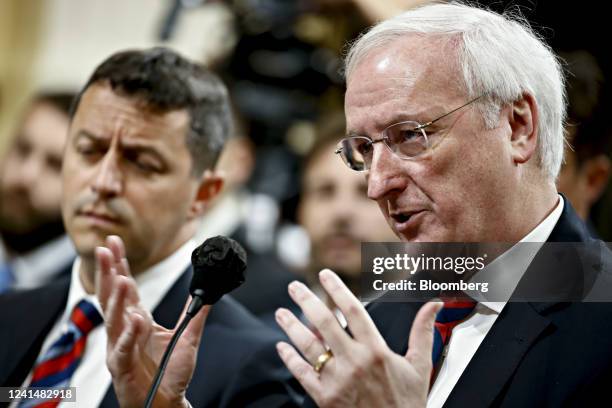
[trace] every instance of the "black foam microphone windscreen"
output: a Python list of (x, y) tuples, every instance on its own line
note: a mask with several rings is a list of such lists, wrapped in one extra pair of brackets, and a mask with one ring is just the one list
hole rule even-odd
[(193, 295), (197, 294), (202, 297), (203, 304), (213, 304), (224, 295), (244, 283), (247, 258), (245, 250), (235, 240), (222, 236), (215, 236), (207, 240), (192, 252), (193, 275), (189, 292)]

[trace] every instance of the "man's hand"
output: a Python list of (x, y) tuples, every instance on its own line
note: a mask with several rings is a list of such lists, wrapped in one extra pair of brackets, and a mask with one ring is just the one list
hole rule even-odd
[[(440, 302), (430, 302), (422, 307), (414, 320), (410, 334), (408, 353), (403, 357), (390, 350), (363, 306), (343, 283), (336, 274), (324, 269), (319, 275), (322, 286), (346, 318), (352, 337), (342, 328), (331, 311), (303, 284), (295, 282), (289, 285), (289, 292), (294, 301), (300, 306), (305, 316), (320, 333), (319, 338), (286, 309), (277, 309), (276, 320), (299, 350), (305, 359), (290, 345), (282, 342), (277, 345), (279, 355), (291, 372), (320, 407), (370, 407), (374, 406), (397, 407), (425, 407), (432, 367), (433, 327), (436, 315), (442, 306)], [(317, 373), (313, 367), (328, 348), (334, 354)]]
[[(108, 339), (106, 364), (111, 372), (114, 388), (121, 407), (142, 407), (162, 356), (174, 332), (155, 323), (150, 313), (141, 306), (136, 284), (130, 273), (122, 240), (116, 236), (109, 236), (106, 241), (106, 247), (96, 248), (96, 293), (103, 310), (106, 331)], [(194, 371), (197, 354), (204, 324), (211, 307), (205, 306), (192, 320), (180, 339), (169, 362), (163, 379), (154, 402), (154, 406), (163, 407), (171, 406), (175, 407), (188, 406), (185, 396), (186, 390)]]

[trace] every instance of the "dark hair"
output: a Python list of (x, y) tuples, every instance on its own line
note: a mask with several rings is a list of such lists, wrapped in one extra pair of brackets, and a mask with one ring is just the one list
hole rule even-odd
[(49, 104), (63, 113), (67, 116), (71, 116), (71, 109), (73, 102), (75, 98), (75, 94), (68, 92), (40, 92), (33, 97), (32, 104), (43, 103)]
[(186, 109), (190, 116), (190, 128), (186, 136), (186, 143), (193, 160), (192, 168), (194, 175), (199, 175), (204, 169), (214, 166), (227, 139), (231, 132), (232, 123), (230, 106), (226, 88), (217, 76), (199, 64), (189, 61), (170, 49), (161, 47), (142, 50), (127, 50), (112, 55), (98, 66), (76, 99), (72, 112), (71, 118), (76, 111), (82, 95), (91, 85), (105, 81), (109, 83), (113, 91), (140, 99), (150, 108), (166, 111)]
[(610, 155), (610, 129), (608, 123), (605, 100), (603, 93), (604, 75), (595, 57), (583, 49), (569, 52), (560, 52), (560, 56), (564, 59), (567, 64), (568, 126), (573, 132), (570, 142), (577, 158), (577, 165), (581, 166), (585, 161), (602, 154)]
[[(345, 137), (345, 131), (346, 125), (344, 111), (339, 110), (327, 114), (319, 118), (315, 126), (316, 138), (311, 148), (304, 156), (301, 163), (302, 178), (305, 175), (306, 171), (311, 165), (313, 161), (323, 153), (328, 154), (327, 150), (330, 145), (336, 145), (341, 139)], [(335, 159), (341, 160), (340, 156)]]

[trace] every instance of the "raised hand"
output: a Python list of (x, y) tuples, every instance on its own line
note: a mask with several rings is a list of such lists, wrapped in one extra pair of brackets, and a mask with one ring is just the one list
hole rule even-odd
[[(107, 345), (107, 365), (112, 376), (113, 384), (118, 401), (122, 407), (142, 407), (162, 356), (174, 332), (155, 323), (149, 311), (144, 309), (141, 305), (136, 283), (130, 273), (122, 240), (117, 236), (108, 236), (105, 247), (96, 248), (96, 293), (102, 307), (108, 340)], [(179, 340), (168, 365), (162, 382), (154, 402), (155, 407), (174, 407), (189, 406), (185, 398), (186, 390), (193, 374), (202, 332), (210, 307), (206, 305), (192, 320)]]
[(331, 310), (305, 286), (297, 281), (289, 285), (289, 293), (302, 310), (305, 316), (318, 331), (320, 336), (316, 335), (288, 310), (280, 308), (276, 314), (277, 321), (304, 357), (292, 346), (283, 342), (278, 343), (277, 348), (281, 358), (291, 372), (320, 407), (425, 407), (432, 367), (433, 327), (436, 315), (442, 306), (439, 302), (429, 302), (420, 309), (413, 323), (410, 335), (408, 352), (405, 356), (399, 355), (390, 350), (363, 306), (344, 284), (337, 275), (329, 270), (323, 270), (319, 275), (322, 286), (346, 318), (352, 337), (340, 325)]

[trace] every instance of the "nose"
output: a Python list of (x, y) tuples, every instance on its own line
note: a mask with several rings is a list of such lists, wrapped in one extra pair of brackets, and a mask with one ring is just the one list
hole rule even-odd
[(115, 150), (111, 148), (107, 151), (98, 168), (91, 186), (93, 192), (103, 197), (110, 197), (115, 196), (121, 193), (123, 181), (121, 172), (118, 160), (118, 156)]
[(331, 202), (328, 203), (327, 210), (329, 213), (329, 219), (332, 224), (345, 224), (355, 219), (354, 206), (349, 204), (353, 198), (347, 192), (343, 190), (342, 186), (338, 186), (334, 195), (331, 199)]
[(402, 193), (407, 186), (408, 180), (408, 176), (402, 173), (401, 159), (388, 149), (383, 143), (374, 146), (372, 161), (367, 177), (368, 183), (368, 198), (375, 200), (380, 200), (390, 195)]

